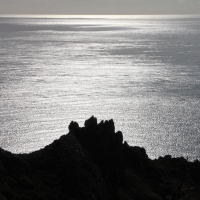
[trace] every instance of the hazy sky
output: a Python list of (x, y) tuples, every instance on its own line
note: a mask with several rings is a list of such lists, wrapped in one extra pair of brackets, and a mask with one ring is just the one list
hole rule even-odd
[(0, 14), (61, 14), (59, 15), (66, 14), (66, 15), (73, 14), (79, 15), (84, 14), (125, 14), (129, 15), (140, 14), (200, 14), (200, 0), (0, 0)]

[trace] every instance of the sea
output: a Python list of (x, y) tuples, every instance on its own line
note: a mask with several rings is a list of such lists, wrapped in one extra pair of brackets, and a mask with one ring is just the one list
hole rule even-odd
[(125, 140), (129, 145), (144, 147), (151, 160), (169, 154), (175, 157), (184, 157), (190, 160), (200, 159), (200, 15), (175, 15), (167, 16), (163, 15), (137, 16), (0, 16), (0, 147), (14, 153), (27, 153), (38, 150), (51, 143), (60, 136), (68, 133), (68, 126), (71, 121), (77, 121), (80, 126), (84, 126), (84, 121), (92, 116), (97, 117), (98, 121), (113, 119), (115, 123), (115, 131), (121, 130)]

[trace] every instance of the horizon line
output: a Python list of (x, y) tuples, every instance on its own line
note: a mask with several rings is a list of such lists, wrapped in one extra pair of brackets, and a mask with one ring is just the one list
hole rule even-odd
[(194, 17), (200, 17), (200, 14), (142, 14), (124, 15), (126, 14), (118, 15), (113, 14), (105, 15), (101, 15), (99, 14), (95, 15), (87, 14), (75, 15), (77, 14), (71, 15), (72, 14), (68, 15), (52, 14), (53, 15), (47, 14), (0, 14), (0, 18), (59, 18), (57, 19), (62, 18), (96, 18), (100, 17), (100, 18), (104, 17), (102, 18), (137, 18), (142, 17), (146, 18), (151, 17), (185, 17), (189, 16)]

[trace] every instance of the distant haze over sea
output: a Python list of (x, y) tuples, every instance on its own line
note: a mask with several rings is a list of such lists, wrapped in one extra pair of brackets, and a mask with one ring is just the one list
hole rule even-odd
[(16, 153), (30, 152), (41, 148), (68, 132), (68, 126), (71, 121), (77, 121), (82, 127), (85, 120), (93, 115), (100, 120), (114, 119), (116, 130), (121, 130), (127, 142), (131, 145), (144, 147), (151, 159), (163, 155), (170, 154), (174, 156), (188, 156), (191, 160), (200, 159), (200, 45), (200, 16), (196, 15), (164, 16), (159, 15), (151, 16), (62, 16), (5, 16), (0, 16), (0, 136), (0, 147)]

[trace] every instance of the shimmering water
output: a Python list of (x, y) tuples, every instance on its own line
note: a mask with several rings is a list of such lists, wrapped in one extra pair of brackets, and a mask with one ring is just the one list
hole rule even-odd
[(149, 156), (153, 158), (167, 154), (175, 156), (187, 156), (191, 159), (200, 159), (200, 31), (200, 16), (146, 16), (106, 17), (100, 16), (91, 18), (82, 17), (57, 19), (49, 18), (0, 18), (0, 147), (15, 152), (30, 152), (41, 148), (50, 143), (61, 135), (67, 133), (70, 121), (75, 120), (83, 127), (84, 120), (93, 115), (97, 117), (99, 121), (114, 118), (116, 130), (121, 130), (124, 134), (124, 138), (129, 144), (145, 147)]

